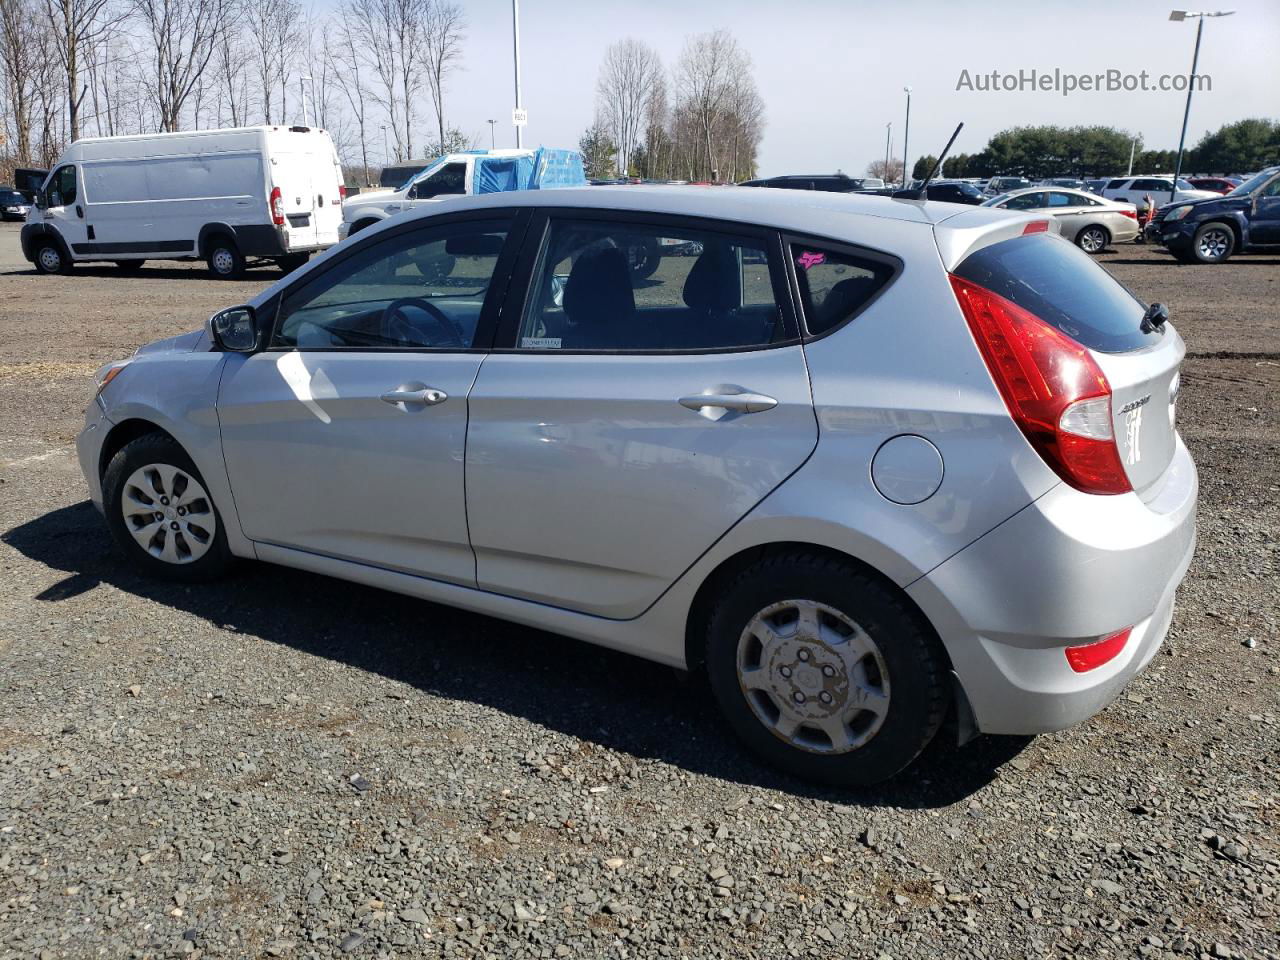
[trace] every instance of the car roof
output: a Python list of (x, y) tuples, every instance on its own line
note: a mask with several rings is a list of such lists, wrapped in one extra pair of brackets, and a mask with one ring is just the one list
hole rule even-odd
[(974, 208), (967, 205), (897, 199), (872, 194), (801, 191), (764, 187), (721, 186), (711, 187), (653, 185), (642, 191), (626, 186), (569, 187), (546, 191), (517, 191), (451, 198), (399, 216), (397, 220), (496, 207), (543, 207), (597, 209), (696, 217), (748, 223), (811, 233), (838, 236), (859, 219), (880, 219), (933, 226)]

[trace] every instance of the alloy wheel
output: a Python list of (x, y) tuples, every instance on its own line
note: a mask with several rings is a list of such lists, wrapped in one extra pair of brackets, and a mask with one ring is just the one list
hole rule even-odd
[(1217, 260), (1222, 258), (1227, 252), (1230, 246), (1231, 238), (1225, 229), (1215, 228), (1204, 232), (1198, 240), (1198, 252), (1201, 258), (1208, 260)]
[(849, 617), (833, 607), (816, 601), (799, 599), (779, 602), (763, 608), (750, 620), (739, 640), (737, 654), (738, 683), (757, 719), (777, 737), (799, 749), (812, 753), (840, 754), (861, 748), (875, 736), (886, 718), (890, 702), (890, 678), (881, 650), (869, 634)]
[(141, 548), (153, 557), (171, 564), (193, 563), (205, 555), (214, 542), (217, 523), (211, 500), (200, 482), (187, 471), (167, 463), (152, 463), (135, 470), (124, 483), (120, 496), (122, 513), (126, 528)]
[(1080, 245), (1083, 250), (1088, 253), (1093, 254), (1097, 253), (1104, 249), (1106, 240), (1105, 236), (1102, 231), (1096, 228), (1090, 228), (1082, 233), (1080, 239)]

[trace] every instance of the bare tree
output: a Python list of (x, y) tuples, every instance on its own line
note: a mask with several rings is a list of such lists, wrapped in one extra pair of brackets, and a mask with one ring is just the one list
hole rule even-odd
[(215, 55), (215, 72), (217, 77), (219, 109), (216, 122), (221, 127), (223, 122), (222, 106), (227, 107), (231, 127), (238, 127), (248, 122), (249, 105), (246, 75), (250, 57), (244, 46), (240, 25), (241, 21), (237, 4), (229, 9), (226, 26), (217, 39)]
[(697, 35), (687, 40), (677, 67), (677, 83), (682, 101), (688, 108), (697, 126), (703, 146), (702, 172), (709, 177), (719, 176), (713, 143), (725, 119), (732, 94), (734, 78), (741, 73), (750, 71), (750, 59), (729, 32), (718, 30), (711, 33)]
[(286, 122), (286, 88), (288, 61), (296, 46), (299, 34), (300, 10), (296, 0), (255, 0), (243, 6), (243, 16), (253, 44), (253, 64), (262, 98), (261, 111), (264, 123), (273, 124), (273, 94), (278, 88), (280, 99), (276, 122)]
[(227, 0), (129, 0), (134, 17), (142, 29), (153, 72), (150, 94), (154, 99), (162, 132), (179, 130), (181, 113), (212, 59), (223, 29)]
[(37, 52), (34, 42), (37, 29), (30, 0), (0, 0), (0, 67), (3, 71), (4, 99), (9, 115), (6, 119), (13, 129), (13, 154), (20, 162), (29, 162), (32, 150), (32, 113), (36, 92), (34, 88), (38, 77), (37, 65), (33, 59)]
[(627, 38), (612, 45), (606, 50), (597, 81), (597, 110), (609, 130), (612, 142), (616, 145), (618, 174), (626, 176), (633, 155), (639, 143), (646, 116), (646, 105), (656, 86), (661, 82), (662, 68), (658, 54), (645, 44), (632, 38)]
[(82, 78), (83, 59), (88, 48), (99, 42), (107, 31), (122, 18), (123, 13), (115, 9), (108, 0), (44, 0), (47, 16), (50, 24), (55, 53), (65, 80), (67, 119), (70, 139), (74, 141), (80, 136), (79, 123), (80, 108), (88, 87)]
[(903, 171), (903, 163), (900, 158), (892, 157), (887, 165), (884, 160), (875, 160), (867, 166), (867, 176), (883, 180), (886, 184), (890, 184), (901, 179)]
[(462, 56), (462, 46), (466, 21), (461, 8), (446, 0), (430, 0), (426, 16), (424, 63), (427, 87), (432, 99), (437, 121), (437, 144), (447, 143), (444, 104), (445, 88), (450, 74), (459, 67)]
[(369, 89), (371, 97), (386, 111), (395, 140), (395, 160), (406, 160), (402, 129), (399, 123), (398, 65), (395, 35), (396, 0), (348, 0), (347, 4), (338, 14), (348, 24), (353, 24), (364, 42), (358, 48), (352, 43), (353, 55), (357, 55), (372, 72), (375, 82)]
[(361, 70), (363, 62), (350, 20), (341, 9), (327, 32), (325, 37), (332, 37), (332, 42), (325, 45), (325, 59), (331, 70), (335, 82), (356, 124), (360, 148), (361, 162), (364, 174), (362, 182), (367, 186), (371, 185), (367, 139), (367, 92), (363, 84)]

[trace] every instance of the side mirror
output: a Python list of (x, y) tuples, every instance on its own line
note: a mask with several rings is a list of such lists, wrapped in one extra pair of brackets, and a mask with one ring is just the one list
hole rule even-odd
[(257, 348), (259, 336), (258, 325), (255, 310), (249, 306), (240, 306), (224, 310), (214, 315), (209, 322), (209, 328), (212, 339), (223, 350), (243, 353), (252, 352)]
[(47, 208), (46, 199), (43, 191), (38, 191), (34, 193), (33, 202), (37, 209), (43, 210)]

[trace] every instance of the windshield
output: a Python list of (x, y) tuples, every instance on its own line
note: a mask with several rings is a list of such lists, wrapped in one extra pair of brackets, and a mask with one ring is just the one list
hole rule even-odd
[(431, 175), (449, 160), (447, 156), (442, 156), (423, 169), (404, 183), (401, 188), (405, 190), (409, 189), (417, 182)]
[(1276, 174), (1277, 170), (1270, 170), (1261, 172), (1238, 186), (1230, 192), (1227, 196), (1237, 196), (1248, 195), (1252, 193), (1260, 187)]

